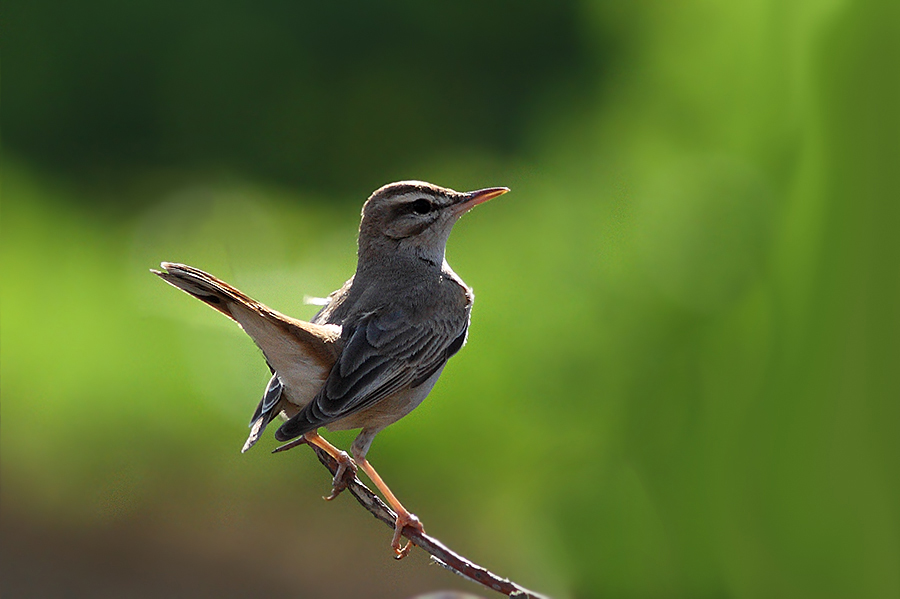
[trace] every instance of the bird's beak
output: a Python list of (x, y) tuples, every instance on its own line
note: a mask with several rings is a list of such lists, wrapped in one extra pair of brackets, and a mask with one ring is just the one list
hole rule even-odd
[(461, 195), (458, 202), (453, 205), (454, 212), (460, 215), (477, 205), (504, 194), (508, 192), (510, 188), (504, 187), (493, 187), (465, 193)]

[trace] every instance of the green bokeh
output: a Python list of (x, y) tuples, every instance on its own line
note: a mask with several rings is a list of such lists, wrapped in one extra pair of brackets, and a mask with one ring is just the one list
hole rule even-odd
[[(235, 325), (146, 272), (165, 259), (205, 268), (276, 309), (307, 319), (316, 310), (301, 298), (328, 294), (353, 272), (358, 209), (367, 192), (393, 179), (419, 178), (460, 189), (506, 185), (514, 191), (464, 217), (451, 238), (447, 257), (477, 295), (470, 338), (423, 407), (378, 436), (369, 458), (436, 537), (515, 581), (559, 597), (897, 597), (900, 591), (900, 203), (896, 186), (900, 154), (899, 11), (895, 2), (758, 2), (609, 4), (465, 3), (447, 13), (406, 2), (345, 17), (328, 9), (228, 3), (219, 14), (199, 4), (179, 22), (176, 9), (92, 3), (72, 18), (14, 3), (6, 11), (19, 26), (5, 48), (1, 362), (2, 490), (4, 594), (44, 596), (258, 596), (246, 588), (310, 596), (402, 596), (443, 586), (482, 592), (421, 561), (390, 562), (385, 530), (346, 498), (324, 505), (328, 479), (307, 451), (271, 456), (271, 435), (245, 456), (238, 453), (268, 372), (253, 345)], [(66, 584), (31, 573), (25, 563), (67, 572)], [(164, 552), (191, 565), (187, 574), (160, 557)], [(143, 572), (135, 563), (159, 564), (165, 571)], [(329, 437), (346, 447), (352, 434)]]

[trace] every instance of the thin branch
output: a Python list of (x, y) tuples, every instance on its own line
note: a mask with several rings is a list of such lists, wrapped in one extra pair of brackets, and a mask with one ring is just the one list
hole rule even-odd
[[(414, 544), (430, 554), (435, 562), (467, 579), (515, 599), (548, 599), (546, 597), (523, 587), (509, 580), (498, 576), (451, 550), (438, 540), (410, 527), (406, 527), (402, 534)], [(350, 481), (352, 473), (348, 470), (343, 479), (347, 485), (346, 489), (355, 497), (357, 501), (375, 517), (393, 529), (396, 521), (396, 514), (375, 494), (354, 475)], [(321, 448), (310, 445), (321, 463), (327, 467), (333, 476), (337, 469), (337, 462)]]

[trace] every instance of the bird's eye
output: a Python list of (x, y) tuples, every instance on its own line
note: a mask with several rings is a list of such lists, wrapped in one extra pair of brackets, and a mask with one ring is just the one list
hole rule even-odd
[(412, 211), (420, 215), (424, 215), (429, 213), (433, 210), (433, 206), (432, 202), (424, 198), (420, 198), (411, 203), (411, 207)]

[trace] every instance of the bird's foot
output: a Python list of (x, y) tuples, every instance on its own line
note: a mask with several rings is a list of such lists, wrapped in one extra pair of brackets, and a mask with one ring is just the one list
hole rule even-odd
[(406, 545), (401, 545), (401, 539), (404, 528), (409, 527), (424, 533), (424, 527), (415, 515), (404, 510), (398, 513), (395, 525), (395, 529), (391, 544), (395, 554), (395, 559), (399, 560), (404, 558), (409, 552), (413, 543), (407, 539)]
[(336, 498), (342, 491), (348, 487), (355, 477), (357, 472), (357, 466), (347, 452), (341, 451), (335, 457), (337, 464), (337, 468), (333, 480), (332, 493), (323, 499), (330, 501)]

